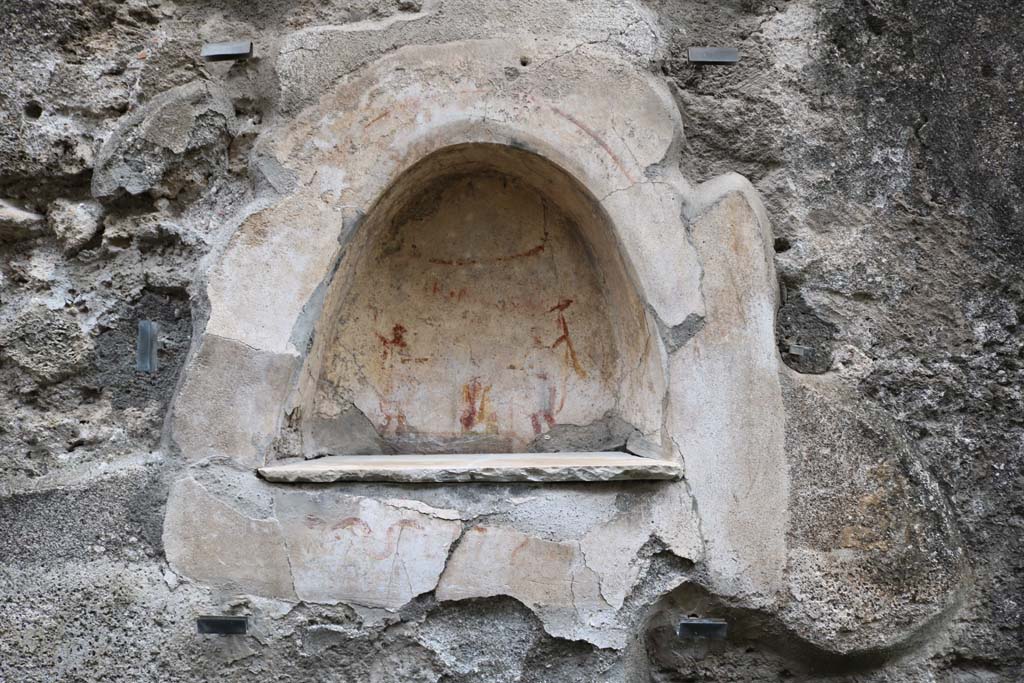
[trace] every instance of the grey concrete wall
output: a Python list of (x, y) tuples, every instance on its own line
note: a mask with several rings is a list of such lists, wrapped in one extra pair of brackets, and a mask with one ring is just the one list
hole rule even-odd
[[(1019, 15), (1010, 4), (760, 2), (293, 2), (101, 2), (0, 6), (0, 184), (0, 680), (672, 681), (677, 680), (1014, 680), (1019, 673), (1018, 460), (1019, 158)], [(565, 319), (587, 331), (578, 353), (610, 348), (612, 382), (577, 388), (574, 418), (542, 423), (540, 437), (620, 442), (623, 428), (686, 470), (679, 482), (297, 485), (262, 482), (254, 468), (284, 456), (313, 455), (309, 444), (360, 429), (371, 451), (380, 445), (382, 414), (349, 413), (316, 391), (322, 372), (346, 379), (336, 332), (346, 321), (349, 264), (371, 254), (399, 201), (374, 204), (402, 174), (435, 151), (466, 143), (501, 145), (535, 159), (501, 169), (556, 196), (589, 260), (563, 264), (588, 269), (606, 309), (592, 320)], [(688, 614), (726, 618), (732, 635), (721, 644), (679, 640), (671, 629)], [(204, 64), (197, 58), (202, 42), (249, 36), (257, 43), (252, 61)], [(134, 371), (137, 321), (160, 323), (160, 371)], [(198, 636), (197, 614), (247, 614), (252, 632), (244, 637)], [(684, 48), (704, 44), (738, 45), (742, 61), (731, 68), (688, 65)], [(562, 193), (556, 166), (583, 189)], [(450, 406), (420, 421), (460, 417)], [(444, 176), (425, 164), (423, 180)]]

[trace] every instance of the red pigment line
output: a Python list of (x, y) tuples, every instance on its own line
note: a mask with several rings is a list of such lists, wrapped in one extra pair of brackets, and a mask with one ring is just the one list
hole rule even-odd
[(483, 388), (478, 378), (473, 378), (470, 383), (463, 386), (463, 396), (466, 406), (460, 417), (460, 422), (464, 431), (468, 431), (475, 425), (478, 420), (484, 418), (486, 398), (489, 391), (490, 387)]
[(548, 310), (548, 312), (563, 311), (569, 307), (573, 303), (574, 299), (563, 299), (559, 301), (560, 302)]
[(404, 336), (407, 331), (402, 324), (395, 324), (392, 329), (392, 335), (390, 340), (379, 333), (375, 333), (382, 346), (382, 356), (385, 360), (395, 348), (406, 349), (408, 345), (404, 338)]
[[(566, 320), (562, 312), (565, 309), (556, 307), (551, 311), (558, 310), (558, 322), (561, 328), (562, 333), (549, 348), (553, 349), (563, 343), (566, 345), (567, 355), (575, 372), (582, 378), (586, 378), (587, 374), (582, 368), (577, 356), (574, 346), (570, 337)], [(565, 300), (570, 303), (572, 300)]]
[(608, 144), (589, 127), (571, 115), (563, 111), (557, 107), (551, 107), (555, 112), (575, 125), (584, 132), (606, 151), (626, 178), (631, 182), (636, 182), (621, 161)]
[(546, 212), (545, 214), (543, 230), (543, 235), (539, 244), (527, 250), (509, 255), (495, 257), (481, 261), (476, 259), (438, 259), (434, 258), (428, 259), (429, 263), (437, 265), (455, 266), (478, 265), (492, 263), (500, 263), (538, 255), (544, 252), (545, 248), (550, 236), (547, 227)]
[(475, 259), (440, 259), (434, 258), (428, 259), (429, 263), (437, 265), (454, 266), (478, 265), (492, 263), (499, 263), (528, 257), (538, 255), (544, 251), (545, 247), (543, 243), (533, 247), (528, 250), (510, 255), (491, 258), (482, 261)]

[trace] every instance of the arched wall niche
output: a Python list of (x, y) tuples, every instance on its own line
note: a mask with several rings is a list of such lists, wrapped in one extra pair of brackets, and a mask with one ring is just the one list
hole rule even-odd
[(663, 403), (664, 353), (656, 327), (638, 293), (609, 216), (583, 184), (552, 161), (522, 146), (464, 142), (431, 152), (398, 175), (373, 205), (352, 236), (328, 290), (298, 392), (303, 455), (459, 454), (619, 450), (628, 436), (641, 437), (663, 456), (660, 426), (638, 425), (633, 416)]
[[(438, 600), (532, 595), (537, 583), (502, 570), (509, 540), (518, 545), (536, 530), (526, 520), (557, 518), (571, 525), (546, 531), (520, 554), (525, 567), (549, 565), (553, 541), (580, 557), (585, 537), (597, 547), (616, 548), (599, 581), (630, 594), (635, 565), (617, 562), (656, 536), (672, 550), (697, 562), (722, 595), (757, 597), (761, 608), (778, 592), (786, 559), (787, 485), (782, 400), (774, 336), (775, 284), (769, 227), (752, 185), (732, 174), (692, 187), (677, 168), (682, 126), (668, 89), (659, 79), (589, 45), (567, 52), (553, 43), (512, 81), (503, 69), (524, 54), (522, 45), (482, 41), (396, 51), (333, 87), (284, 129), (264, 134), (253, 149), (253, 168), (275, 189), (239, 215), (206, 278), (208, 318), (188, 359), (168, 423), (167, 448), (186, 466), (170, 495), (164, 529), (168, 560), (176, 572), (213, 585), (308, 603), (355, 601), (374, 591), (388, 596), (387, 608), (398, 609), (418, 591), (437, 588)], [(285, 455), (300, 455), (298, 434), (311, 432), (318, 380), (361, 262), (397, 212), (438, 178), (441, 159), (446, 169), (512, 175), (534, 192), (549, 195), (572, 177), (580, 187), (558, 199), (601, 285), (617, 357), (619, 415), (660, 448), (646, 457), (603, 452), (590, 459), (554, 454), (332, 456), (284, 461)], [(552, 633), (605, 647), (632, 632), (581, 558), (550, 566), (537, 611)], [(686, 484), (628, 486), (553, 486), (543, 491), (502, 486), (388, 486), (386, 482), (566, 482), (682, 478), (685, 457)], [(332, 568), (375, 553), (396, 523), (409, 535), (385, 565), (361, 564), (348, 581)], [(496, 533), (472, 532), (451, 552), (462, 526), (439, 533), (440, 523), (480, 516)], [(437, 568), (415, 591), (393, 578), (387, 567)], [(335, 520), (356, 516), (373, 532), (351, 536), (354, 545), (338, 544)], [(644, 504), (615, 517), (624, 493)], [(582, 585), (593, 585), (593, 604), (578, 602)], [(353, 480), (384, 482), (380, 487), (348, 487)], [(451, 154), (469, 142), (480, 155)], [(393, 341), (393, 329), (382, 326), (374, 331)], [(578, 519), (593, 519), (597, 527), (575, 527)], [(317, 455), (313, 441), (301, 445), (307, 455)], [(291, 486), (287, 483), (334, 483), (338, 486)], [(352, 221), (365, 208), (362, 226)]]

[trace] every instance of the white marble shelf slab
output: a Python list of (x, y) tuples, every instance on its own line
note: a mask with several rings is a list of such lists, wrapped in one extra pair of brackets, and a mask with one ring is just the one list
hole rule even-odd
[(330, 456), (263, 467), (258, 469), (259, 475), (267, 481), (289, 483), (326, 483), (348, 481), (392, 482), (594, 482), (618, 480), (677, 480), (683, 477), (682, 465), (675, 462), (641, 457), (619, 452), (574, 452), (558, 453), (468, 454), (414, 455)]

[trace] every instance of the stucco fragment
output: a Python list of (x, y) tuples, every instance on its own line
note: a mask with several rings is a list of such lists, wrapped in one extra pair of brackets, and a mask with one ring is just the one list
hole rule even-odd
[(649, 525), (649, 517), (643, 509), (636, 509), (619, 515), (611, 522), (594, 529), (581, 539), (579, 544), (586, 566), (597, 574), (602, 597), (614, 609), (621, 608), (625, 597), (636, 580), (640, 570), (637, 561), (638, 550), (648, 541), (648, 536), (641, 531)]
[(244, 465), (255, 466), (261, 464), (276, 432), (279, 418), (278, 407), (286, 394), (297, 359), (288, 355), (262, 352), (236, 341), (208, 334), (201, 339), (199, 348), (188, 363), (189, 371), (173, 407), (171, 435), (187, 460), (198, 460), (214, 456), (226, 456)]
[(679, 559), (692, 563), (703, 559), (703, 545), (692, 500), (681, 486), (656, 485), (655, 489), (643, 495), (633, 496), (626, 494), (617, 506), (625, 509), (608, 521), (593, 527), (580, 539), (579, 544), (586, 565), (597, 574), (603, 599), (614, 609), (619, 609), (632, 591), (645, 567), (641, 548), (655, 539)]
[(281, 526), (275, 519), (255, 519), (245, 516), (213, 496), (191, 478), (185, 478), (176, 483), (170, 495), (165, 521), (164, 544), (169, 563), (175, 571), (197, 581), (272, 597), (294, 599), (295, 593)]
[(587, 566), (578, 542), (561, 543), (543, 540), (503, 527), (475, 526), (468, 530), (453, 553), (435, 592), (439, 600), (454, 600), (505, 595), (515, 598), (537, 613), (548, 632), (561, 637), (586, 640), (600, 647), (621, 647), (626, 638), (623, 626), (615, 624), (614, 610), (602, 596), (597, 574)]
[[(129, 114), (100, 149), (92, 179), (92, 194), (98, 198), (113, 197), (119, 192), (137, 195), (147, 191), (173, 196), (184, 186), (200, 184), (203, 180), (201, 158), (203, 154), (226, 156), (226, 146), (236, 129), (233, 106), (223, 89), (212, 83), (192, 82), (161, 93), (146, 105)], [(187, 158), (193, 165), (184, 163)]]
[[(296, 349), (294, 339), (309, 335), (296, 335), (295, 327), (302, 321), (304, 309), (323, 280), (329, 277), (340, 245), (337, 240), (343, 214), (341, 207), (318, 201), (306, 204), (287, 201), (273, 208), (255, 212), (233, 234), (222, 259), (212, 268), (207, 287), (211, 311), (206, 330), (210, 333), (234, 340), (263, 351), (296, 354), (306, 349)], [(312, 311), (314, 321), (319, 311)]]
[(288, 540), (288, 551), (295, 580), (295, 590), (300, 599), (320, 603), (343, 603), (396, 611), (415, 597), (434, 589), (445, 565), (449, 548), (462, 532), (462, 523), (437, 515), (418, 511), (412, 508), (334, 492), (315, 493), (280, 491), (276, 496), (277, 514)]
[(602, 199), (602, 203), (614, 218), (626, 216), (639, 205), (647, 207), (643, 223), (619, 221), (630, 228), (622, 235), (623, 244), (636, 268), (645, 297), (660, 320), (670, 327), (679, 326), (692, 317), (705, 315), (704, 302), (695, 294), (699, 289), (703, 264), (699, 260), (687, 238), (681, 218), (682, 202), (679, 189), (668, 183), (638, 182), (631, 186), (613, 193)]
[(788, 485), (783, 436), (785, 422), (774, 337), (776, 290), (772, 265), (765, 248), (771, 237), (740, 187), (744, 182), (734, 179), (735, 188), (692, 222), (691, 235), (705, 268), (701, 287), (707, 307), (705, 324), (694, 337), (671, 356), (670, 429), (685, 462), (687, 477), (701, 517), (708, 566), (716, 590), (762, 602), (772, 600), (781, 586), (786, 554), (785, 535), (788, 511), (777, 502), (788, 494)]

